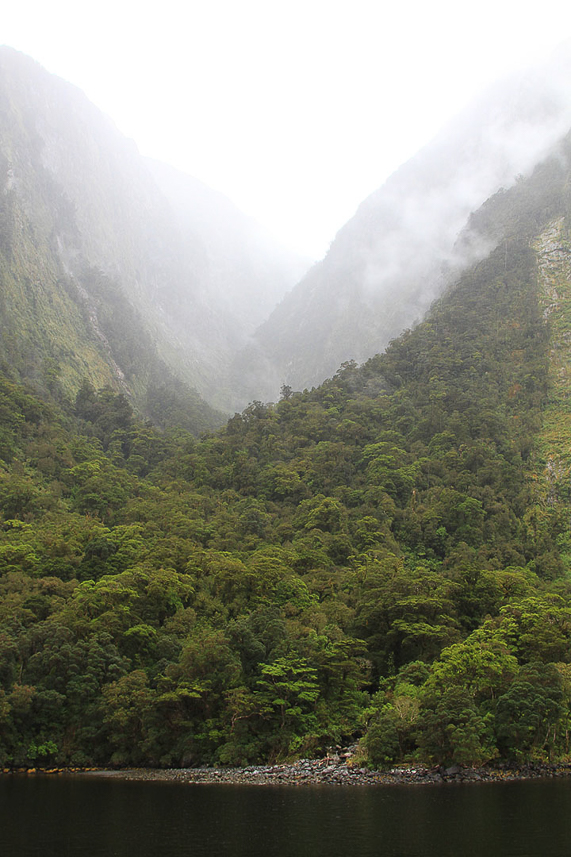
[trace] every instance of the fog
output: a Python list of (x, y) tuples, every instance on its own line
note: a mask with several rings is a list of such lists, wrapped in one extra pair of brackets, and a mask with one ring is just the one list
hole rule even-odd
[[(326, 257), (291, 291), (257, 333), (256, 342), (264, 358), (267, 378), (272, 377), (273, 391), (266, 387), (266, 395), (275, 397), (277, 384), (286, 383), (298, 390), (318, 383), (333, 374), (344, 360), (362, 361), (385, 348), (391, 339), (421, 320), (437, 296), (468, 266), (488, 254), (494, 246), (490, 239), (473, 233), (466, 236), (470, 215), (501, 188), (508, 188), (522, 176), (528, 175), (554, 148), (571, 127), (571, 43), (567, 43), (543, 63), (492, 85), (452, 121), (361, 204), (354, 217), (339, 231)], [(251, 389), (263, 383), (259, 370), (251, 383)]]
[[(200, 392), (212, 399), (212, 389), (228, 388), (238, 410), (253, 399), (275, 399), (283, 382), (297, 389), (315, 384), (334, 373), (344, 360), (365, 360), (421, 318), (432, 302), (464, 267), (489, 252), (492, 244), (476, 236), (458, 243), (472, 212), (501, 187), (509, 187), (546, 155), (571, 125), (570, 51), (567, 45), (548, 61), (491, 87), (366, 199), (334, 239), (326, 256), (280, 301), (305, 261), (290, 258), (230, 202), (195, 179), (162, 167), (149, 184), (149, 162), (140, 160), (134, 143), (125, 141), (109, 121), (102, 132), (91, 132), (87, 149), (80, 124), (72, 121), (75, 109), (87, 121), (102, 116), (75, 93), (73, 107), (30, 90), (31, 103), (38, 97), (36, 123), (44, 144), (42, 160), (75, 204), (75, 215), (89, 263), (122, 280), (130, 297), (151, 314), (158, 308), (164, 331), (166, 359), (173, 365), (183, 352)], [(341, 98), (337, 125), (350, 125), (354, 113), (343, 116)], [(341, 168), (346, 175), (359, 154), (352, 151)], [(337, 192), (337, 173), (330, 172), (329, 194)], [(305, 197), (296, 199), (300, 218), (307, 213)], [(380, 112), (379, 103), (362, 104), (363, 109)], [(285, 165), (275, 154), (273, 169), (279, 172)], [(125, 191), (125, 200), (117, 205), (112, 194)], [(48, 94), (62, 83), (45, 83)], [(71, 266), (75, 246), (64, 261)], [(224, 385), (211, 381), (224, 376)]]
[[(369, 246), (363, 248), (364, 269), (362, 282), (364, 295), (383, 301), (392, 291), (401, 291), (406, 283), (416, 284), (434, 265), (460, 269), (491, 250), (488, 244), (463, 243), (461, 251), (456, 242), (471, 213), (500, 188), (511, 186), (519, 176), (527, 175), (553, 148), (556, 143), (571, 127), (571, 44), (568, 51), (559, 51), (547, 64), (521, 75), (515, 75), (488, 90), (456, 119), (445, 127), (434, 141), (392, 176), (384, 187), (365, 202), (358, 216), (370, 216)], [(434, 298), (440, 285), (438, 280), (426, 282), (419, 295), (419, 312), (424, 311)]]
[(338, 229), (353, 215), (359, 203), (435, 133), (443, 122), (492, 80), (522, 65), (571, 34), (571, 6), (558, 0), (544, 0), (539, 8), (512, 0), (481, 0), (476, 7), (447, 0), (410, 0), (405, 4), (357, 0), (332, 4), (323, 0), (289, 0), (288, 4), (258, 0), (164, 1), (159, 7), (130, 0), (100, 0), (96, 7), (67, 0), (21, 0), (2, 9), (2, 40), (37, 59), (44, 67), (79, 86), (96, 105), (114, 119), (121, 132), (134, 139), (143, 154), (171, 164), (220, 191), (289, 246), (316, 259), (322, 257)]

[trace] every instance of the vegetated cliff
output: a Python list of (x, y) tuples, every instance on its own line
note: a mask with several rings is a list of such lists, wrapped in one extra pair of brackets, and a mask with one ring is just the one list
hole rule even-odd
[(260, 307), (268, 306), (298, 279), (303, 264), (261, 235), (261, 229), (220, 195), (186, 177), (149, 164), (136, 149), (78, 89), (48, 73), (28, 57), (4, 47), (0, 51), (0, 177), (2, 191), (0, 217), (4, 308), (1, 355), (21, 375), (39, 382), (45, 360), (61, 362), (61, 382), (67, 391), (76, 390), (83, 376), (98, 386), (106, 382), (128, 393), (141, 413), (149, 413), (147, 390), (159, 387), (180, 392), (203, 413), (197, 422), (206, 425), (221, 419), (199, 399), (231, 412), (237, 403), (226, 369), (234, 350), (245, 340)]
[[(251, 383), (252, 388), (263, 382), (262, 365), (269, 382), (264, 392), (270, 400), (283, 382), (297, 390), (317, 384), (333, 374), (342, 363), (353, 358), (360, 362), (381, 350), (405, 329), (419, 322), (435, 299), (468, 265), (490, 252), (491, 244), (457, 247), (456, 240), (472, 212), (501, 187), (511, 187), (519, 174), (527, 175), (571, 126), (571, 102), (565, 82), (569, 77), (570, 57), (566, 49), (540, 68), (512, 78), (484, 93), (479, 100), (441, 131), (435, 139), (389, 178), (386, 184), (364, 201), (353, 218), (338, 232), (325, 259), (313, 267), (256, 332), (255, 345), (258, 349), (257, 373)], [(251, 351), (237, 364), (240, 374), (247, 373), (252, 360)]]

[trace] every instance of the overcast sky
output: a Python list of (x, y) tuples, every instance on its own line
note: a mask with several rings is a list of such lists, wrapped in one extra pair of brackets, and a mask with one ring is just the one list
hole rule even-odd
[(527, 5), (518, 0), (479, 0), (465, 5), (457, 0), (376, 0), (166, 0), (150, 3), (140, 0), (17, 0), (1, 11), (0, 41), (31, 55), (48, 69), (80, 87), (144, 153), (169, 162), (223, 192), (295, 250), (321, 258), (338, 229), (351, 217), (360, 201), (379, 186), (390, 173), (436, 133), (440, 126), (488, 83), (510, 71), (533, 62), (571, 35), (571, 3), (552, 0)]

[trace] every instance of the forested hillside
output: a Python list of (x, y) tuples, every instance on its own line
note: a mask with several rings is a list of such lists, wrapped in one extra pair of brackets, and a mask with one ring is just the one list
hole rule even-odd
[(0, 759), (3, 764), (183, 765), (206, 763), (240, 764), (324, 753), (327, 747), (359, 738), (361, 763), (384, 765), (407, 759), (462, 763), (568, 757), (571, 708), (571, 602), (568, 468), (550, 440), (557, 422), (567, 427), (565, 338), (569, 259), (567, 150), (510, 190), (496, 195), (473, 219), (471, 234), (496, 234), (496, 251), (465, 274), (433, 308), (427, 320), (361, 367), (347, 363), (322, 387), (301, 393), (285, 387), (276, 406), (255, 402), (218, 432), (196, 439), (181, 429), (157, 430), (136, 420), (123, 394), (83, 384), (73, 406), (43, 402), (4, 373), (1, 389), (0, 488)]

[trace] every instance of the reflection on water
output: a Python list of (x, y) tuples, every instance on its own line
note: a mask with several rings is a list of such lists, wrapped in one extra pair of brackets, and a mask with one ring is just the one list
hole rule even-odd
[(112, 779), (78, 776), (47, 777), (18, 775), (0, 777), (0, 847), (2, 855), (56, 857), (232, 857), (382, 857), (443, 857), (454, 854), (470, 857), (557, 857), (571, 853), (571, 781), (560, 780), (494, 784), (356, 787), (309, 786), (305, 787), (267, 786), (188, 785), (175, 783), (123, 782)]

